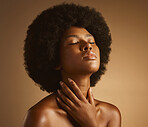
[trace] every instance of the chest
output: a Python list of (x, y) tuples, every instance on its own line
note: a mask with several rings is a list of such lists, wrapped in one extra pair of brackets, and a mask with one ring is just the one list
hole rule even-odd
[[(81, 127), (72, 117), (66, 114), (56, 114), (56, 117), (55, 115), (54, 119), (52, 123), (52, 126), (57, 127)], [(107, 127), (107, 121), (105, 120), (101, 114), (100, 114), (97, 116), (98, 122), (100, 125), (99, 127)]]
[(52, 122), (52, 124), (50, 123), (51, 126), (56, 127), (80, 127), (80, 125), (78, 125), (76, 121), (75, 121), (68, 115), (62, 115), (64, 114), (60, 115), (62, 114), (57, 114), (57, 115), (53, 117)]

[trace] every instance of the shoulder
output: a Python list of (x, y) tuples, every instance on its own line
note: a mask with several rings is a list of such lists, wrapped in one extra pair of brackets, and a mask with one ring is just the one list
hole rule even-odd
[(104, 117), (107, 121), (108, 123), (108, 127), (120, 127), (121, 125), (121, 114), (119, 109), (114, 105), (106, 102), (95, 100), (96, 104), (96, 106), (100, 111)]
[(28, 111), (26, 115), (24, 120), (23, 127), (41, 127), (39, 126), (44, 125), (43, 127), (47, 125), (45, 124), (48, 124), (46, 120), (47, 118), (46, 114), (42, 111), (40, 111), (31, 109), (29, 110)]
[(54, 108), (53, 109), (54, 105), (55, 104), (51, 104), (52, 97), (46, 97), (27, 111), (23, 124), (23, 127), (48, 127), (46, 126), (50, 127), (53, 122), (52, 122), (55, 115), (56, 114)]

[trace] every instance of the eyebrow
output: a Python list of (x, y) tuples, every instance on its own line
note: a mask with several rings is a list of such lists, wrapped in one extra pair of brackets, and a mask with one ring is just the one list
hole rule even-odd
[[(65, 37), (64, 40), (66, 40), (68, 38), (72, 37), (79, 38), (79, 36), (77, 35), (69, 35)], [(86, 34), (85, 37), (94, 37), (90, 34)]]

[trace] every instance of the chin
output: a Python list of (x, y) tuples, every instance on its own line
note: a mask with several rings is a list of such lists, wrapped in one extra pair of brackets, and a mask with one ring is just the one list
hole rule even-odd
[(84, 66), (86, 70), (93, 72), (95, 72), (99, 70), (99, 64), (89, 64), (91, 65), (83, 66), (83, 68)]
[(94, 67), (96, 68), (92, 67), (89, 67), (85, 68), (81, 68), (81, 72), (84, 73), (82, 72), (89, 74), (89, 73), (92, 74), (98, 71), (99, 69), (99, 67)]
[(89, 70), (88, 71), (88, 72), (93, 73), (97, 72), (99, 70), (97, 69), (91, 69)]

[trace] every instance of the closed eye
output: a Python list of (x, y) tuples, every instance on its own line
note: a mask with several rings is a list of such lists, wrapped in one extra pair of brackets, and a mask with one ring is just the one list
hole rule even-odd
[(67, 45), (74, 45), (79, 43), (79, 41), (78, 41), (74, 43), (70, 43)]
[(95, 42), (88, 42), (91, 44), (95, 44)]
[[(74, 43), (70, 43), (67, 45), (74, 45), (79, 43), (79, 41), (78, 41)], [(95, 44), (95, 42), (88, 42), (91, 44)]]

